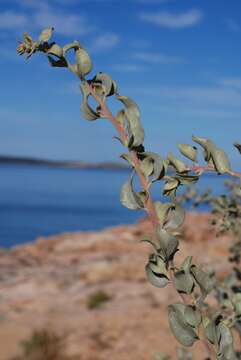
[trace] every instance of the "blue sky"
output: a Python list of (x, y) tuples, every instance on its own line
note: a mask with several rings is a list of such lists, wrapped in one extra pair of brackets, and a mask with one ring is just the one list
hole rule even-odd
[(77, 79), (65, 69), (52, 69), (43, 55), (38, 55), (27, 61), (15, 54), (16, 43), (24, 31), (28, 31), (36, 38), (43, 27), (53, 25), (55, 29), (54, 40), (62, 45), (77, 39), (88, 49), (94, 62), (94, 70), (90, 77), (99, 71), (107, 72), (118, 82), (120, 94), (132, 97), (140, 106), (142, 113), (142, 120), (146, 135), (146, 147), (165, 156), (170, 151), (176, 152), (176, 143), (190, 142), (192, 134), (211, 138), (229, 153), (234, 167), (240, 168), (240, 158), (232, 146), (233, 141), (241, 141), (241, 0), (124, 0), (120, 1), (94, 0), (54, 0), (50, 1), (30, 0), (0, 0), (0, 61), (1, 83), (0, 112), (0, 154), (32, 156), (59, 159), (76, 159), (92, 161), (116, 160), (122, 151), (121, 146), (111, 138), (116, 134), (109, 123), (104, 120), (91, 123), (80, 118), (80, 96)]

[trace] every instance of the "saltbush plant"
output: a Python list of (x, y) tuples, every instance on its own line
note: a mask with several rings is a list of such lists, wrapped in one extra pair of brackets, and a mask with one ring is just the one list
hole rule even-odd
[(197, 189), (191, 188), (188, 189), (178, 198), (181, 203), (187, 202), (195, 208), (203, 204), (208, 205), (211, 209), (212, 218), (211, 219), (211, 223), (216, 229), (217, 236), (228, 233), (231, 239), (231, 243), (228, 244), (229, 255), (227, 260), (230, 264), (228, 268), (227, 274), (222, 281), (215, 281), (214, 288), (214, 293), (218, 302), (219, 306), (223, 313), (226, 313), (226, 318), (229, 319), (229, 326), (233, 328), (237, 332), (241, 342), (241, 257), (241, 190), (240, 183), (232, 180), (226, 180), (224, 183), (227, 189), (226, 194), (219, 196), (214, 196), (210, 190), (201, 193)]
[(44, 328), (39, 330), (35, 330), (28, 339), (22, 342), (21, 343), (22, 354), (8, 360), (77, 360), (77, 359), (71, 358), (63, 355), (65, 348), (65, 342), (64, 336), (60, 336), (51, 331)]
[[(224, 151), (216, 146), (213, 141), (202, 137), (193, 136), (192, 140), (195, 144), (179, 144), (178, 147), (182, 155), (189, 161), (189, 165), (184, 161), (177, 158), (171, 153), (165, 158), (158, 154), (145, 149), (144, 144), (144, 132), (140, 118), (140, 111), (136, 103), (130, 98), (119, 93), (116, 82), (107, 73), (99, 72), (91, 79), (85, 78), (92, 70), (92, 60), (87, 52), (77, 40), (62, 47), (51, 40), (54, 28), (43, 29), (37, 41), (33, 39), (28, 33), (24, 33), (23, 38), (17, 49), (18, 54), (25, 55), (29, 58), (38, 51), (46, 55), (51, 66), (69, 69), (80, 81), (80, 89), (82, 94), (81, 111), (82, 117), (91, 122), (104, 118), (110, 121), (117, 132), (117, 138), (126, 150), (121, 156), (132, 168), (131, 175), (122, 188), (120, 198), (122, 205), (131, 210), (143, 210), (147, 213), (153, 228), (152, 236), (145, 241), (151, 244), (153, 250), (148, 260), (145, 268), (147, 278), (151, 284), (159, 288), (173, 286), (180, 297), (180, 302), (168, 305), (168, 316), (171, 331), (177, 340), (184, 348), (179, 350), (177, 355), (180, 360), (191, 359), (191, 355), (186, 348), (191, 348), (195, 342), (201, 341), (209, 359), (232, 360), (237, 359), (238, 355), (234, 349), (230, 318), (235, 319), (240, 316), (241, 301), (240, 296), (235, 296), (231, 299), (232, 305), (227, 317), (222, 308), (210, 313), (207, 309), (205, 302), (206, 297), (215, 288), (215, 279), (212, 273), (204, 271), (200, 265), (194, 263), (191, 255), (186, 257), (181, 265), (177, 266), (175, 259), (175, 255), (179, 249), (179, 228), (184, 223), (185, 212), (182, 206), (178, 203), (176, 195), (178, 189), (182, 186), (196, 183), (204, 172), (208, 171), (240, 177), (240, 175), (232, 171), (229, 160)], [(167, 197), (167, 202), (153, 201), (151, 191), (152, 184), (161, 180), (163, 194)], [(112, 96), (124, 107), (114, 115), (108, 107), (108, 100)], [(196, 145), (202, 148), (204, 165), (198, 163), (199, 151)], [(134, 188), (134, 178), (139, 179), (139, 189)], [(158, 359), (170, 359), (165, 355), (158, 355)]]
[(104, 291), (102, 290), (98, 290), (93, 293), (89, 295), (87, 301), (87, 305), (88, 309), (93, 310), (91, 309), (96, 309), (100, 308), (104, 304), (112, 299), (112, 297)]

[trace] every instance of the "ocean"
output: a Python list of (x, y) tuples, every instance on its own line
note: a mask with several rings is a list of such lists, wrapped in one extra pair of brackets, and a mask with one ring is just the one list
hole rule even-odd
[[(134, 223), (145, 214), (141, 211), (131, 211), (121, 206), (119, 199), (120, 188), (128, 176), (130, 170), (78, 169), (50, 167), (46, 166), (5, 164), (0, 166), (0, 247), (7, 247), (31, 241), (40, 236), (46, 236), (66, 232), (96, 230), (117, 225)], [(223, 183), (224, 177), (213, 175), (204, 175), (198, 185), (203, 189), (210, 187), (214, 190), (215, 194), (220, 194), (225, 191)], [(157, 200), (161, 198), (161, 186), (158, 182), (154, 188), (154, 196)], [(201, 210), (208, 210), (202, 206)]]

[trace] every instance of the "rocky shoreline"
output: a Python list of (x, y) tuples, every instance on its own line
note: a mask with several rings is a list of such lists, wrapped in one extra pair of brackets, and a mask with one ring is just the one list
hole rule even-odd
[[(27, 338), (34, 329), (49, 328), (60, 334), (66, 334), (66, 350), (68, 354), (82, 360), (151, 360), (154, 353), (159, 352), (175, 353), (176, 344), (169, 332), (166, 313), (166, 304), (180, 301), (171, 289), (156, 289), (146, 281), (144, 267), (151, 249), (150, 245), (138, 242), (150, 232), (150, 224), (145, 219), (138, 224), (105, 229), (99, 232), (72, 233), (37, 239), (31, 243), (0, 251), (0, 341), (1, 345), (0, 360), (6, 360), (18, 353), (20, 340)], [(220, 277), (227, 271), (227, 264), (225, 260), (230, 239), (226, 236), (216, 238), (213, 227), (209, 224), (210, 214), (190, 213), (186, 218), (181, 237), (181, 249), (176, 259), (180, 261), (187, 255), (193, 255), (195, 262), (207, 264), (211, 262)], [(101, 307), (90, 309), (88, 302), (89, 296), (101, 290), (110, 297)], [(203, 350), (197, 342), (195, 352), (201, 354)]]

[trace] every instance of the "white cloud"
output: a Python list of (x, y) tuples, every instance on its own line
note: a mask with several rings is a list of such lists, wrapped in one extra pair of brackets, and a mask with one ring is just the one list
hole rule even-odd
[(135, 0), (136, 2), (146, 4), (155, 4), (166, 3), (170, 1), (171, 0)]
[(123, 72), (128, 73), (135, 72), (139, 72), (147, 70), (147, 67), (141, 66), (143, 65), (131, 64), (116, 64), (112, 66), (112, 69), (118, 72)]
[(36, 12), (36, 13), (33, 17), (34, 25), (40, 28), (44, 27), (53, 26), (55, 27), (59, 34), (67, 36), (78, 35), (83, 35), (92, 32), (95, 28), (94, 26), (90, 25), (86, 17), (82, 15), (78, 15), (61, 11), (53, 11), (49, 9), (48, 10), (44, 9), (46, 10)]
[(16, 3), (22, 7), (32, 9), (48, 9), (49, 7), (48, 2), (45, 0), (37, 1), (39, 0), (16, 0)]
[(184, 61), (181, 57), (171, 56), (163, 54), (146, 52), (137, 52), (132, 55), (134, 58), (145, 62), (151, 64), (174, 64), (183, 63)]
[(148, 86), (147, 84), (142, 88), (134, 88), (130, 91), (138, 95), (151, 96), (154, 102), (156, 98), (164, 104), (175, 107), (183, 106), (190, 109), (203, 108), (203, 110), (207, 109), (211, 109), (213, 111), (225, 111), (229, 109), (233, 111), (238, 111), (240, 117), (241, 111), (241, 94), (236, 89), (228, 88), (224, 86), (202, 86), (204, 87), (196, 86)]
[(136, 39), (134, 40), (129, 43), (130, 47), (137, 49), (146, 49), (151, 47), (152, 43), (150, 41), (142, 39)]
[(12, 2), (19, 5), (19, 6), (27, 8), (40, 8), (49, 7), (51, 3), (52, 6), (61, 5), (65, 6), (74, 5), (80, 3), (80, 1), (78, 0), (50, 0), (52, 1), (46, 0), (2, 0), (9, 3)]
[(95, 38), (90, 48), (93, 50), (91, 51), (99, 51), (113, 48), (114, 47), (119, 43), (120, 39), (118, 35), (113, 33), (108, 33), (97, 36), (96, 38)]
[(0, 13), (0, 28), (6, 30), (8, 30), (20, 28), (28, 24), (28, 18), (26, 15), (17, 13), (18, 12), (10, 11), (7, 11)]
[(43, 27), (54, 26), (59, 34), (66, 36), (75, 36), (84, 35), (89, 33), (95, 30), (95, 26), (91, 25), (91, 23), (86, 16), (73, 13), (58, 9), (58, 10), (50, 8), (46, 3), (40, 3), (34, 7), (36, 1), (29, 0), (24, 0), (27, 1), (30, 7), (31, 3), (31, 11), (25, 12), (18, 12), (10, 11), (0, 12), (0, 29), (7, 31), (26, 30), (30, 32), (34, 30), (40, 31)]
[(229, 78), (224, 78), (219, 81), (220, 84), (234, 89), (241, 90), (241, 77), (231, 77)]
[(226, 23), (229, 29), (233, 31), (238, 32), (241, 30), (241, 24), (236, 21), (237, 20), (232, 19), (228, 19), (227, 18)]
[(141, 13), (139, 16), (140, 19), (158, 26), (167, 28), (176, 29), (182, 28), (191, 27), (197, 24), (202, 20), (203, 14), (200, 10), (196, 9), (193, 9), (186, 12), (180, 13), (172, 13), (164, 11), (152, 13)]

